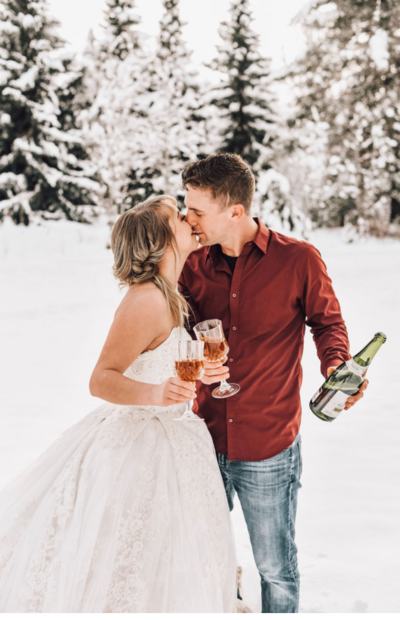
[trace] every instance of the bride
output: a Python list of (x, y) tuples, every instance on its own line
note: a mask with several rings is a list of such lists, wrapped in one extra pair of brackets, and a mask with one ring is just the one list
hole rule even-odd
[(174, 352), (177, 341), (191, 338), (183, 326), (188, 304), (176, 290), (177, 279), (187, 257), (198, 245), (191, 228), (177, 211), (175, 198), (159, 195), (124, 213), (115, 224), (112, 235), (115, 277), (129, 288), (118, 309), (90, 382), (91, 393), (107, 401), (69, 429), (27, 470), (0, 493), (0, 612), (236, 612), (236, 561), (228, 505), (211, 438), (205, 424), (191, 421), (174, 421), (183, 412), (186, 399), (195, 397), (195, 387), (174, 377)]

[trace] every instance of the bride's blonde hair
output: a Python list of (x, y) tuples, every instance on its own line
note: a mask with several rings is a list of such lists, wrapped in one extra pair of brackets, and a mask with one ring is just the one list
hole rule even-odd
[(159, 273), (159, 265), (166, 251), (168, 246), (172, 247), (175, 257), (180, 254), (175, 235), (169, 223), (170, 210), (162, 207), (176, 207), (177, 203), (174, 197), (167, 195), (160, 195), (138, 204), (121, 215), (115, 223), (112, 233), (111, 246), (114, 256), (113, 274), (119, 281), (121, 286), (130, 286), (137, 283), (152, 282), (158, 287), (166, 299), (168, 307), (175, 321), (179, 326), (183, 326), (189, 313), (188, 303), (180, 293), (174, 289), (170, 282)]

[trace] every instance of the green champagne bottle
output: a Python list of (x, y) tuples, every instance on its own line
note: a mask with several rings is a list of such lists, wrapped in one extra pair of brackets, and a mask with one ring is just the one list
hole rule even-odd
[(342, 364), (330, 375), (310, 401), (310, 406), (311, 410), (316, 416), (325, 421), (332, 421), (337, 418), (345, 406), (347, 398), (357, 393), (364, 380), (366, 374), (371, 362), (381, 345), (385, 343), (387, 338), (383, 333), (380, 332), (375, 334), (374, 338), (356, 355), (348, 361)]

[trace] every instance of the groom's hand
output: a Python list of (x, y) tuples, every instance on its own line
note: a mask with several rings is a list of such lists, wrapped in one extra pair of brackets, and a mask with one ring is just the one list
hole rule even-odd
[[(346, 402), (345, 409), (346, 410), (355, 405), (355, 403), (359, 401), (364, 395), (364, 391), (367, 389), (369, 383), (368, 379), (364, 379), (363, 383), (360, 387), (358, 392), (352, 396), (349, 397)], [(327, 371), (328, 376), (338, 367), (329, 367)]]
[(218, 383), (223, 380), (228, 379), (230, 375), (228, 367), (223, 365), (226, 361), (228, 357), (224, 357), (222, 361), (218, 362), (210, 362), (204, 361), (204, 367), (205, 371), (201, 381), (205, 384), (209, 385), (214, 383)]

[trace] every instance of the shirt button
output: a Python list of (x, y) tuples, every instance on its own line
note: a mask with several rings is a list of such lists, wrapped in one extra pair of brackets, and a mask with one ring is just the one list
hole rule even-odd
[(235, 299), (237, 295), (235, 294), (232, 295)]
[(235, 330), (237, 329), (236, 326), (233, 326), (232, 329)]
[(229, 358), (231, 359), (228, 361), (233, 362), (234, 361), (233, 358)]
[(233, 419), (229, 419), (229, 422), (232, 423), (233, 421)]

